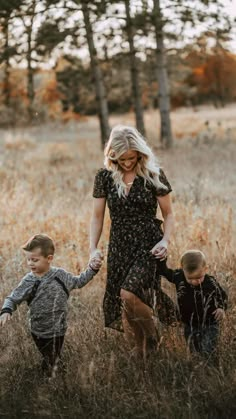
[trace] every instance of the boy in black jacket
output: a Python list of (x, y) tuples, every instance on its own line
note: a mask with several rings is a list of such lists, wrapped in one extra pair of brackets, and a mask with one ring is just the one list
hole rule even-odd
[(188, 250), (180, 257), (181, 269), (172, 270), (167, 267), (165, 261), (160, 262), (160, 268), (159, 273), (166, 278), (176, 286), (177, 296), (181, 319), (184, 324), (184, 335), (191, 352), (196, 351), (208, 357), (215, 352), (219, 331), (219, 322), (223, 319), (227, 305), (227, 295), (213, 276), (206, 274), (207, 269), (205, 256), (200, 250)]

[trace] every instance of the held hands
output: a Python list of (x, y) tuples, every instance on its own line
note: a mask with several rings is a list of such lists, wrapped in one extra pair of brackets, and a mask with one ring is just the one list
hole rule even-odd
[(161, 260), (166, 258), (167, 256), (167, 252), (168, 244), (167, 240), (163, 239), (157, 243), (151, 250), (152, 255), (156, 258)]
[(92, 269), (97, 270), (99, 270), (101, 266), (103, 258), (99, 250), (97, 248), (96, 250), (92, 252), (90, 256), (89, 265)]
[(225, 318), (225, 311), (223, 309), (219, 308), (217, 309), (213, 312), (213, 316), (214, 315), (216, 321), (220, 321), (223, 320), (224, 316)]
[(6, 322), (10, 321), (11, 319), (11, 315), (8, 313), (3, 313), (0, 317), (0, 325), (1, 327), (5, 326)]

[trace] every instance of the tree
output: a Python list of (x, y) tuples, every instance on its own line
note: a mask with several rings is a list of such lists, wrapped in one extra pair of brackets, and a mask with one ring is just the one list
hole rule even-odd
[[(65, 63), (61, 69), (56, 69), (56, 74), (58, 89), (60, 93), (61, 100), (63, 107), (63, 111), (67, 111), (71, 108), (74, 113), (81, 114), (85, 114), (85, 107), (87, 103), (89, 95), (89, 80), (91, 76), (91, 70), (83, 67), (81, 60), (75, 57), (66, 55), (63, 58)], [(83, 97), (83, 88), (84, 84), (87, 87), (86, 92), (86, 97)], [(80, 100), (82, 96), (83, 101)]]
[(72, 32), (67, 28), (60, 30), (59, 25), (62, 20), (61, 18), (54, 19), (48, 18), (42, 23), (37, 32), (35, 40), (35, 48), (39, 56), (46, 58), (49, 58), (56, 47), (57, 47), (64, 42), (67, 36)]
[[(122, 0), (118, 2), (113, 0), (105, 1), (106, 5), (105, 15), (106, 19), (106, 24), (109, 24), (109, 32), (104, 34), (100, 37), (104, 39), (104, 46), (105, 56), (108, 64), (108, 47), (109, 49), (111, 63), (111, 55), (117, 56), (119, 64), (122, 60), (126, 63), (127, 62), (126, 57), (130, 58), (129, 59), (128, 63), (129, 67), (131, 86), (131, 97), (129, 93), (129, 100), (127, 101), (127, 105), (131, 104), (134, 109), (137, 129), (145, 136), (145, 130), (143, 113), (142, 92), (140, 84), (140, 61), (137, 57), (137, 50), (134, 39), (137, 34), (138, 29), (135, 23), (135, 14), (136, 16), (135, 4), (130, 0)], [(117, 46), (117, 41), (112, 43), (112, 37), (114, 41), (118, 36), (121, 40)], [(111, 70), (116, 73), (116, 67)], [(118, 45), (120, 50), (117, 54)], [(129, 87), (129, 84), (125, 84), (125, 86)]]
[(91, 2), (87, 0), (66, 0), (63, 2), (56, 0), (47, 0), (47, 5), (60, 5), (60, 3), (65, 11), (64, 21), (68, 16), (77, 12), (81, 12), (84, 23), (84, 28), (76, 22), (74, 22), (74, 27), (71, 26), (71, 48), (78, 49), (77, 41), (81, 36), (82, 29), (85, 29), (85, 36), (87, 43), (89, 53), (92, 72), (96, 95), (97, 110), (99, 119), (101, 136), (101, 142), (103, 147), (107, 140), (110, 132), (108, 117), (109, 117), (105, 85), (104, 85), (102, 72), (100, 66), (94, 39), (94, 32), (92, 20), (95, 19), (95, 23), (99, 18), (100, 14), (103, 12), (105, 3), (102, 1), (98, 1)]
[(35, 49), (34, 39), (35, 35), (35, 19), (37, 14), (41, 12), (39, 10), (42, 6), (43, 2), (39, 3), (38, 0), (22, 0), (18, 12), (15, 14), (14, 18), (18, 25), (17, 29), (18, 41), (16, 45), (16, 49), (17, 53), (15, 60), (17, 63), (21, 61), (26, 61), (27, 69), (27, 80), (26, 84), (27, 98), (27, 104), (28, 118), (30, 122), (33, 117), (33, 103), (35, 94), (34, 87), (34, 65), (37, 60)]
[(81, 3), (84, 21), (86, 31), (86, 35), (90, 56), (91, 66), (95, 83), (96, 97), (98, 108), (98, 113), (100, 125), (101, 137), (102, 145), (103, 147), (107, 140), (110, 133), (110, 129), (108, 120), (108, 116), (109, 118), (105, 86), (104, 85), (102, 73), (99, 64), (96, 50), (93, 37), (93, 30), (90, 18), (90, 14), (88, 1), (82, 0)]
[(235, 71), (235, 60), (228, 50), (228, 42), (230, 39), (230, 35), (232, 28), (232, 20), (230, 16), (225, 13), (225, 6), (221, 0), (201, 0), (200, 3), (211, 8), (201, 19), (207, 23), (207, 29), (201, 35), (196, 37), (194, 45), (190, 46), (189, 62), (192, 69), (192, 75), (189, 76), (188, 80), (192, 85), (197, 87), (197, 91), (199, 96), (199, 100), (212, 100), (215, 106), (224, 106), (227, 100), (231, 100), (234, 96), (235, 77), (233, 75)]
[(26, 51), (27, 69), (27, 89), (28, 105), (28, 109), (29, 119), (31, 122), (33, 115), (33, 102), (35, 93), (34, 90), (34, 80), (33, 78), (34, 70), (32, 66), (32, 57), (33, 49), (32, 42), (33, 28), (35, 17), (36, 8), (37, 0), (31, 0), (31, 1), (26, 10), (26, 14), (24, 17), (22, 14), (22, 20), (25, 30), (27, 37), (27, 47)]
[(143, 109), (141, 96), (139, 83), (138, 64), (136, 58), (136, 52), (134, 44), (134, 28), (130, 12), (130, 0), (124, 0), (126, 15), (126, 20), (125, 31), (126, 29), (129, 45), (130, 66), (133, 100), (134, 105), (136, 120), (136, 126), (139, 131), (145, 136), (145, 131), (143, 115)]
[(186, 79), (189, 87), (196, 89), (195, 102), (202, 103), (208, 101), (212, 101), (215, 107), (224, 106), (225, 103), (235, 100), (236, 94), (236, 82), (235, 78), (236, 66), (236, 57), (226, 49), (222, 47), (220, 58), (219, 55), (219, 51), (212, 47), (207, 46), (209, 43), (209, 32), (199, 38), (197, 44), (192, 45), (186, 57), (190, 67), (191, 72)]
[(5, 0), (0, 0), (0, 21), (2, 29), (3, 39), (3, 46), (2, 50), (0, 54), (0, 63), (4, 63), (4, 73), (3, 92), (4, 102), (6, 107), (8, 107), (10, 103), (10, 58), (16, 55), (17, 51), (16, 46), (9, 43), (9, 39), (11, 30), (9, 27), (10, 23), (14, 16), (14, 12), (18, 11), (22, 3), (22, 0), (11, 0), (9, 3)]
[(158, 98), (159, 104), (161, 125), (160, 130), (161, 130), (160, 135), (161, 142), (165, 148), (170, 148), (173, 144), (173, 139), (171, 127), (170, 114), (170, 102), (168, 81), (167, 68), (166, 58), (164, 45), (163, 24), (163, 20), (159, 0), (153, 0), (153, 19), (155, 31), (156, 45), (156, 70), (158, 85)]

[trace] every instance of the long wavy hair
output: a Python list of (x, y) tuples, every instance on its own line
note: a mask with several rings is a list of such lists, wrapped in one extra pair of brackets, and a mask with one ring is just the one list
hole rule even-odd
[(136, 167), (136, 174), (144, 178), (145, 183), (149, 182), (157, 188), (167, 189), (165, 185), (159, 180), (160, 168), (158, 162), (151, 149), (147, 144), (143, 136), (134, 128), (129, 126), (117, 125), (112, 130), (104, 152), (105, 157), (104, 162), (106, 169), (112, 172), (112, 176), (116, 185), (119, 197), (125, 196), (125, 190), (126, 186), (123, 180), (124, 174), (117, 161), (121, 156), (123, 154), (130, 150), (138, 152), (138, 159)]

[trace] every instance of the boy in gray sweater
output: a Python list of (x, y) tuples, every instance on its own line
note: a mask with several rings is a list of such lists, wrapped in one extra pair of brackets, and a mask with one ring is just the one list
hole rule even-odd
[(73, 275), (61, 268), (51, 266), (52, 261), (54, 256), (55, 248), (53, 241), (49, 236), (42, 234), (38, 234), (34, 236), (22, 247), (25, 253), (27, 259), (27, 263), (31, 271), (25, 275), (18, 285), (5, 300), (0, 315), (0, 326), (4, 326), (11, 318), (12, 314), (22, 302), (26, 301), (29, 306), (29, 323), (31, 334), (35, 343), (43, 358), (42, 369), (50, 376), (56, 368), (57, 361), (59, 360), (67, 327), (68, 298), (71, 290), (85, 286), (97, 273), (101, 265), (101, 261), (100, 257), (90, 259), (87, 269), (78, 276)]

